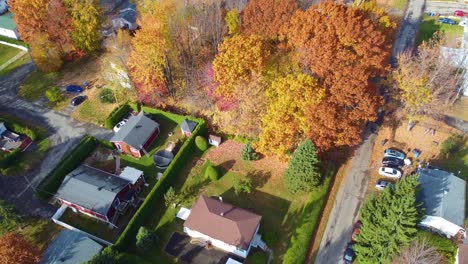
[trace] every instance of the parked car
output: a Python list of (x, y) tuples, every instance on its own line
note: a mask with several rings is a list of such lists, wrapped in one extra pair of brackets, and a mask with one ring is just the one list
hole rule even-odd
[(399, 179), (402, 175), (401, 171), (400, 171), (397, 169), (389, 167), (380, 167), (379, 170), (379, 175), (387, 177)]
[(384, 157), (382, 160), (382, 165), (386, 166), (390, 166), (401, 167), (404, 165), (404, 160), (398, 158), (392, 157)]
[(375, 184), (375, 188), (378, 190), (382, 190), (388, 187), (393, 185), (393, 184), (387, 181), (383, 180), (377, 180)]
[(345, 264), (351, 264), (353, 260), (354, 256), (353, 245), (352, 243), (348, 243), (345, 251), (343, 259)]
[(455, 25), (456, 23), (455, 21), (449, 18), (441, 18), (437, 21), (440, 23), (444, 24)]
[(123, 119), (123, 120), (116, 124), (113, 129), (113, 130), (116, 134), (128, 120), (129, 119)]
[(460, 10), (456, 10), (455, 12), (454, 10), (454, 16), (463, 17), (464, 17), (466, 13), (464, 11)]
[(351, 240), (353, 242), (357, 241), (356, 240), (356, 236), (360, 233), (360, 227), (362, 226), (362, 222), (361, 221), (357, 221), (354, 226), (352, 235)]
[(83, 95), (81, 95), (74, 97), (71, 101), (71, 105), (73, 106), (77, 106), (79, 105), (86, 100), (87, 96)]
[(405, 154), (399, 151), (392, 149), (386, 149), (384, 152), (384, 157), (392, 157), (403, 160), (405, 159)]
[(66, 92), (73, 93), (79, 93), (83, 92), (84, 89), (81, 86), (77, 85), (68, 85), (66, 88)]

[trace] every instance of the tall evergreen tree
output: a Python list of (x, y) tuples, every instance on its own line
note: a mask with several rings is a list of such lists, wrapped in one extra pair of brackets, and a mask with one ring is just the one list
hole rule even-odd
[(315, 187), (319, 185), (321, 176), (318, 166), (320, 162), (317, 156), (316, 149), (311, 140), (307, 139), (301, 143), (293, 154), (284, 175), (284, 181), (287, 189), (292, 193), (302, 192), (306, 192), (311, 191)]
[(365, 202), (361, 211), (361, 220), (362, 224), (359, 235), (355, 238), (357, 243), (353, 246), (359, 263), (385, 263), (389, 261), (391, 257), (399, 253), (401, 247), (409, 245), (411, 240), (417, 232), (416, 226), (420, 219), (420, 215), (416, 201), (416, 196), (418, 183), (416, 174), (402, 178), (394, 187), (386, 188), (381, 194)]

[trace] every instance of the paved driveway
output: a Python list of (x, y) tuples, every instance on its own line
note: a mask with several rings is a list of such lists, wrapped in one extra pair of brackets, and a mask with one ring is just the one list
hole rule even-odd
[[(353, 227), (353, 225), (356, 221), (363, 197), (366, 191), (369, 178), (369, 170), (375, 170), (378, 168), (369, 168), (370, 158), (375, 140), (376, 136), (368, 131), (364, 140), (352, 159), (350, 167), (338, 191), (337, 196), (326, 227), (315, 262), (318, 264), (330, 264), (343, 263), (343, 257), (346, 245), (350, 241)], [(394, 44), (392, 51), (392, 57), (391, 59), (393, 66), (396, 61), (396, 56), (405, 50), (414, 46), (416, 34), (417, 34), (424, 4), (424, 0), (409, 0), (408, 7), (404, 19), (400, 27), (400, 31)]]
[(35, 69), (34, 64), (30, 63), (20, 67), (9, 74), (0, 78), (0, 113), (4, 112), (22, 119), (30, 123), (45, 127), (49, 133), (50, 149), (43, 161), (39, 166), (29, 173), (20, 176), (10, 177), (0, 176), (0, 199), (4, 199), (15, 204), (22, 213), (37, 216), (49, 217), (54, 209), (49, 206), (42, 203), (35, 199), (33, 189), (48, 173), (51, 169), (57, 165), (63, 155), (72, 149), (86, 133), (95, 136), (100, 139), (109, 139), (112, 134), (112, 132), (91, 124), (79, 122), (62, 113), (50, 110), (39, 105), (23, 100), (17, 96), (17, 89), (26, 76)]

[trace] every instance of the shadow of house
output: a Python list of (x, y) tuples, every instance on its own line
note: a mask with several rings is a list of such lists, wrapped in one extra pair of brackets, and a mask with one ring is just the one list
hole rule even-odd
[(464, 180), (456, 176), (452, 173), (438, 169), (427, 168), (417, 170), (419, 175), (418, 180), (420, 184), (420, 191), (417, 196), (417, 201), (420, 202), (425, 210), (425, 216), (419, 224), (420, 226), (433, 232), (441, 234), (450, 238), (460, 234), (465, 237), (464, 221), (465, 219), (465, 200), (466, 184)]

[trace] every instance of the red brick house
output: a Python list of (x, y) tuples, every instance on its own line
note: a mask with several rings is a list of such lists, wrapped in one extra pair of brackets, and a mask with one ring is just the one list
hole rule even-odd
[(57, 192), (56, 197), (62, 205), (66, 205), (76, 211), (105, 222), (112, 223), (117, 212), (122, 210), (132, 202), (136, 192), (133, 188), (131, 182), (126, 179), (113, 174), (108, 173), (104, 171), (84, 165), (80, 166), (68, 174)]
[(111, 138), (110, 142), (114, 144), (117, 149), (123, 153), (132, 155), (138, 158), (145, 154), (146, 149), (147, 149), (158, 135), (160, 131), (158, 123), (149, 118), (145, 116), (143, 112), (141, 112), (135, 116), (131, 116), (128, 120), (115, 135)]

